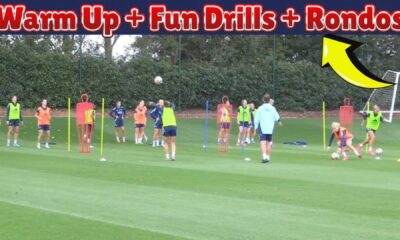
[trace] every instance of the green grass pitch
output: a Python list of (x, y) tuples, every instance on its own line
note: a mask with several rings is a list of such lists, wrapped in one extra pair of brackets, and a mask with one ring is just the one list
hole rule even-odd
[[(88, 239), (93, 240), (116, 239), (263, 239), (353, 240), (357, 239), (386, 240), (400, 239), (400, 164), (396, 160), (400, 157), (399, 144), (400, 123), (384, 124), (377, 138), (377, 146), (384, 149), (383, 159), (379, 161), (367, 156), (360, 160), (351, 154), (348, 162), (330, 160), (330, 153), (322, 151), (321, 119), (286, 119), (283, 128), (277, 127), (274, 143), (272, 162), (267, 165), (261, 165), (258, 145), (251, 145), (246, 148), (246, 157), (251, 157), (251, 162), (244, 161), (240, 148), (233, 147), (236, 131), (231, 136), (232, 146), (229, 154), (218, 154), (216, 148), (216, 127), (214, 121), (210, 128), (210, 147), (206, 153), (203, 149), (204, 120), (178, 120), (178, 146), (176, 162), (166, 162), (161, 149), (153, 149), (150, 145), (136, 146), (132, 143), (133, 129), (130, 121), (128, 143), (120, 146), (114, 142), (111, 120), (106, 120), (105, 145), (106, 162), (99, 162), (99, 124), (96, 129), (96, 139), (94, 153), (90, 155), (79, 155), (74, 134), (73, 153), (67, 153), (66, 136), (66, 119), (58, 118), (53, 121), (54, 142), (58, 143), (49, 150), (36, 150), (35, 145), (36, 131), (34, 119), (27, 119), (22, 129), (21, 143), (22, 147), (18, 149), (5, 147), (6, 126), (1, 126), (0, 167), (0, 239), (47, 240)], [(306, 148), (282, 145), (282, 141), (306, 140), (311, 144)], [(362, 140), (366, 134), (356, 121), (353, 131), (356, 143)], [(149, 136), (152, 130), (146, 129)]]

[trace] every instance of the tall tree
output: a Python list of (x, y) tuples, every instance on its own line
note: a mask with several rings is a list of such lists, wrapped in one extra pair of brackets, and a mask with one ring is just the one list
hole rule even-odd
[(108, 60), (112, 61), (113, 57), (113, 49), (118, 40), (120, 36), (121, 35), (117, 35), (111, 38), (104, 38), (104, 50), (105, 58)]

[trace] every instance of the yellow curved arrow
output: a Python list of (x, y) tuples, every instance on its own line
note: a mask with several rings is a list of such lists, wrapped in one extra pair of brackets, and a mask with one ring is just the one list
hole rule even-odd
[(361, 43), (344, 38), (332, 35), (328, 35), (323, 38), (322, 63), (322, 67), (331, 66), (334, 71), (343, 79), (349, 83), (358, 87), (365, 88), (382, 88), (389, 87), (393, 85), (393, 83), (387, 82), (376, 76), (370, 72), (362, 65), (354, 54), (354, 50), (359, 47)]

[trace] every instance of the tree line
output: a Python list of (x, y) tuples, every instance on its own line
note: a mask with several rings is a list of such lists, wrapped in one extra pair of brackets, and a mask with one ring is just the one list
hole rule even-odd
[[(320, 111), (322, 101), (326, 101), (329, 109), (337, 109), (342, 103), (344, 97), (350, 97), (356, 108), (360, 108), (366, 102), (371, 91), (354, 87), (339, 79), (330, 68), (322, 69), (320, 65), (321, 59), (322, 36), (289, 36), (285, 35), (269, 36), (236, 35), (226, 36), (218, 35), (214, 36), (202, 35), (138, 36), (133, 44), (127, 48), (126, 54), (117, 58), (113, 57), (113, 48), (119, 37), (104, 39), (102, 43), (85, 42), (85, 36), (59, 35), (1, 35), (0, 40), (0, 105), (5, 106), (13, 94), (19, 96), (25, 108), (36, 107), (42, 98), (47, 98), (53, 107), (66, 108), (67, 97), (71, 97), (74, 103), (78, 101), (81, 93), (88, 92), (95, 103), (100, 105), (102, 96), (106, 99), (107, 106), (112, 106), (115, 100), (120, 99), (129, 107), (133, 106), (141, 99), (152, 101), (162, 98), (174, 101), (180, 109), (203, 108), (207, 98), (214, 109), (224, 95), (228, 95), (236, 106), (243, 97), (258, 104), (262, 95), (267, 92), (272, 95), (280, 110), (301, 112), (306, 111)], [(351, 38), (366, 43), (355, 53), (366, 67), (379, 76), (389, 69), (394, 70), (398, 69), (399, 55), (397, 51), (400, 42), (397, 37), (389, 35), (380, 36), (347, 36)], [(155, 85), (153, 80), (156, 75), (163, 76), (163, 84)]]

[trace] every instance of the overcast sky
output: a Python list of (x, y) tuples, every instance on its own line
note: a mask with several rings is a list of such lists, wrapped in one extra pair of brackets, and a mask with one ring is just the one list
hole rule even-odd
[[(114, 58), (118, 58), (120, 56), (125, 55), (125, 48), (132, 44), (135, 40), (137, 36), (138, 35), (120, 35), (120, 36), (115, 46), (114, 45), (113, 56)], [(89, 40), (94, 41), (99, 43), (103, 43), (103, 39), (101, 35), (87, 35), (87, 40)]]

